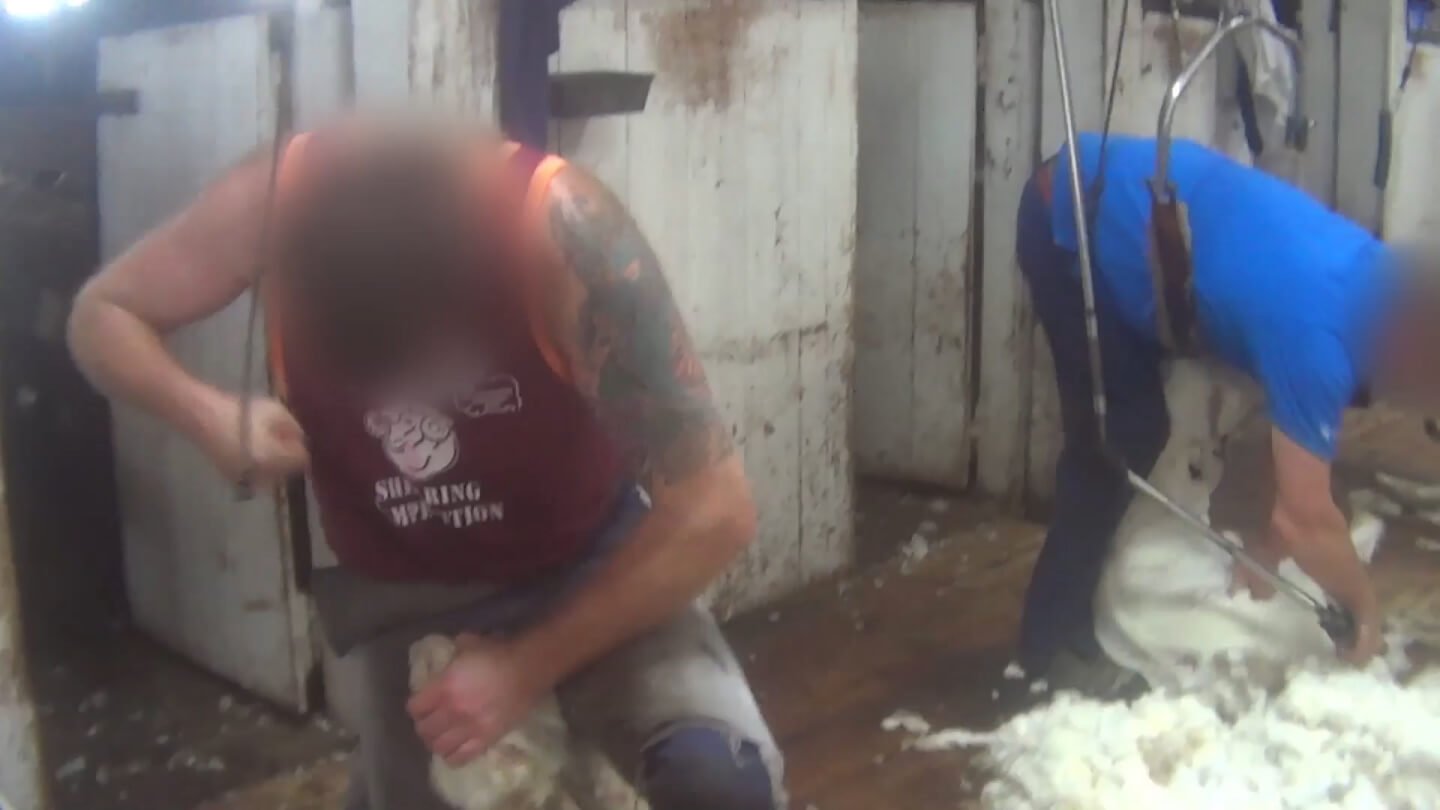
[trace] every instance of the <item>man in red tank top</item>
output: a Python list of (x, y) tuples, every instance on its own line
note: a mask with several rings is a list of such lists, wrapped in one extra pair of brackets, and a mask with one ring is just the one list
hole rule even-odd
[[(573, 733), (599, 745), (659, 810), (768, 810), (784, 805), (780, 757), (737, 663), (712, 619), (694, 602), (753, 538), (756, 516), (742, 467), (656, 257), (623, 206), (590, 175), (557, 159), (475, 136), (350, 122), (290, 141), (273, 173), (269, 152), (247, 159), (99, 273), (76, 298), (70, 329), (71, 350), (92, 381), (107, 394), (144, 408), (190, 438), (226, 476), (274, 483), (307, 472), (339, 567), (315, 571), (313, 596), (329, 641), (341, 658), (339, 704), (360, 738), (349, 810), (423, 810), (445, 807), (428, 786), (431, 753), (460, 765), (482, 754), (552, 692), (558, 695)], [(263, 278), (277, 398), (252, 403), (248, 443), (242, 440), (240, 400), (187, 373), (165, 349), (161, 335), (209, 316), (253, 287), (262, 251), (274, 268)], [(409, 697), (407, 651), (413, 642), (430, 633), (466, 634), (462, 653), (434, 684)]]

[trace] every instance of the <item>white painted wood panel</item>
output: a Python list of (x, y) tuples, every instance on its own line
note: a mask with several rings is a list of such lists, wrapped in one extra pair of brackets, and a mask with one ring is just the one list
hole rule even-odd
[(982, 178), (983, 186), (983, 253), (981, 266), (980, 381), (975, 426), (977, 441), (977, 483), (986, 494), (1018, 499), (1025, 487), (1030, 412), (1031, 349), (1033, 342), (1033, 324), (1026, 290), (1015, 257), (1016, 217), (1021, 193), (1037, 162), (1042, 56), (1040, 34), (1042, 20), (1036, 4), (1023, 0), (984, 3), (983, 63), (986, 85)]
[(347, 108), (353, 100), (355, 67), (351, 45), (352, 29), (350, 8), (328, 6), (312, 12), (296, 16), (293, 33), (291, 76), (293, 114), (292, 125), (297, 131), (313, 127)]
[(448, 115), (462, 114), (480, 121), (493, 122), (497, 113), (495, 44), (498, 22), (499, 0), (351, 0), (356, 104), (368, 109), (407, 108), (437, 110)]
[[(1101, 130), (1104, 119), (1104, 87), (1109, 78), (1106, 44), (1106, 9), (1096, 7), (1095, 0), (1060, 0), (1060, 14), (1066, 37), (1067, 59), (1071, 77), (1071, 88), (1077, 127), (1081, 132)], [(1065, 134), (1058, 75), (1050, 23), (1046, 14), (1041, 32), (1043, 57), (1041, 80), (1041, 130), (1040, 155), (1045, 158), (1055, 153), (1064, 144)], [(1118, 10), (1107, 18), (1118, 19)]]
[[(564, 12), (561, 21), (562, 50), (552, 59), (552, 67), (561, 72), (600, 70), (627, 70), (629, 63), (628, 10), (625, 2), (582, 2)], [(607, 116), (552, 122), (552, 148), (591, 171), (612, 189), (625, 190), (629, 187), (631, 152), (628, 146), (630, 116)]]
[[(288, 706), (304, 708), (305, 680), (313, 662), (306, 605), (295, 590), (288, 536), (281, 507), (268, 493), (246, 503), (237, 502), (233, 490), (195, 448), (171, 430), (130, 408), (116, 407), (114, 428), (129, 598), (138, 625), (170, 647), (245, 688)], [(272, 135), (276, 110), (267, 21), (262, 17), (238, 17), (102, 41), (98, 73), (103, 87), (137, 89), (141, 107), (137, 115), (101, 118), (99, 126), (101, 235), (104, 255), (114, 257), (152, 227), (184, 206), (207, 182)], [(177, 332), (166, 341), (180, 362), (199, 377), (230, 391), (240, 389), (248, 296), (203, 323)]]
[(1393, 71), (1391, 65), (1394, 28), (1399, 25), (1396, 0), (1342, 0), (1340, 24), (1339, 84), (1336, 191), (1336, 209), (1365, 226), (1378, 231), (1381, 225), (1383, 200), (1374, 178), (1379, 146), (1379, 118), (1387, 99), (1392, 98), (1398, 86), (1398, 71)]
[[(1061, 0), (1060, 11), (1066, 34), (1066, 43), (1077, 129), (1082, 132), (1103, 130), (1104, 122), (1105, 87), (1109, 79), (1106, 43), (1106, 13), (1102, 7), (1098, 14), (1093, 0)], [(1054, 493), (1054, 471), (1063, 442), (1058, 394), (1054, 373), (1054, 362), (1042, 326), (1037, 322), (1032, 325), (1030, 400), (1030, 420), (1027, 437), (1026, 491), (1036, 501), (1048, 501)], [(1040, 157), (1045, 158), (1056, 153), (1066, 140), (1053, 40), (1047, 15), (1042, 36), (1043, 49)], [(1118, 19), (1118, 11), (1108, 18)]]
[(972, 317), (971, 238), (976, 122), (977, 52), (976, 12), (974, 5), (921, 2), (867, 2), (860, 5), (859, 196), (856, 281), (855, 434), (857, 464), (864, 473), (964, 489), (968, 482), (972, 450), (970, 427), (973, 361), (969, 333)]
[[(793, 148), (800, 157), (791, 168), (786, 151), (777, 151), (767, 157), (775, 166), (793, 171), (775, 194), (772, 211), (789, 206), (797, 220), (798, 268), (801, 273), (799, 347), (801, 373), (800, 498), (799, 522), (800, 574), (807, 581), (847, 566), (854, 558), (853, 507), (854, 480), (851, 441), (854, 346), (853, 308), (858, 177), (858, 8), (855, 0), (790, 0), (805, 44), (770, 105), (782, 121), (787, 109), (801, 113), (783, 125), (778, 146)], [(791, 27), (779, 16), (767, 26), (775, 53), (785, 49)], [(784, 253), (777, 251), (770, 265), (774, 289), (786, 290)], [(758, 233), (776, 240), (788, 239), (783, 220), (772, 217), (773, 233), (768, 225)], [(793, 200), (813, 199), (795, 212)], [(751, 113), (754, 126), (769, 117)], [(754, 252), (757, 258), (766, 254), (760, 242)], [(763, 68), (753, 75), (764, 78)]]
[(1433, 242), (1440, 229), (1440, 199), (1435, 192), (1440, 186), (1440, 161), (1436, 160), (1436, 147), (1440, 134), (1440, 46), (1422, 44), (1415, 51), (1411, 79), (1400, 98), (1395, 117), (1394, 155), (1385, 196), (1384, 231), (1385, 239), (1403, 242)]
[[(1114, 121), (1113, 131), (1153, 137), (1157, 133), (1159, 113), (1163, 99), (1175, 77), (1174, 24), (1168, 14), (1140, 14), (1140, 2), (1132, 2), (1127, 29)], [(1205, 64), (1189, 87), (1177, 110), (1173, 130), (1174, 136), (1188, 138), (1214, 146), (1248, 162), (1242, 132), (1236, 132), (1234, 110), (1222, 110), (1221, 104), (1231, 96), (1229, 88), (1221, 89), (1220, 60), (1235, 58), (1232, 50), (1226, 48)], [(1180, 26), (1181, 64), (1186, 63), (1214, 31), (1214, 21), (1184, 17)], [(1113, 19), (1119, 19), (1121, 1), (1109, 0)]]
[(412, 34), (411, 0), (350, 0), (356, 102), (366, 106), (403, 104), (410, 95), (410, 54)]
[(1308, 0), (1301, 3), (1301, 31), (1304, 48), (1304, 79), (1303, 92), (1307, 115), (1314, 121), (1306, 151), (1302, 160), (1302, 184), (1312, 194), (1328, 205), (1335, 205), (1336, 191), (1339, 78), (1339, 48), (1338, 19), (1332, 19), (1332, 0)]
[(14, 564), (13, 544), (8, 515), (8, 502), (4, 478), (0, 475), (0, 797), (0, 806), (7, 804), (16, 810), (53, 810), (48, 788), (50, 781), (40, 747), (40, 738), (27, 658), (19, 589)]
[(715, 606), (723, 613), (772, 598), (853, 559), (849, 442), (850, 292), (855, 226), (857, 12), (853, 0), (732, 0), (721, 3), (668, 0), (581, 0), (562, 17), (562, 50), (556, 63), (567, 70), (606, 68), (656, 73), (647, 111), (638, 115), (556, 124), (555, 139), (563, 154), (597, 172), (629, 205), (663, 261), (721, 404), (743, 451), (761, 513), (761, 537), (715, 591)]

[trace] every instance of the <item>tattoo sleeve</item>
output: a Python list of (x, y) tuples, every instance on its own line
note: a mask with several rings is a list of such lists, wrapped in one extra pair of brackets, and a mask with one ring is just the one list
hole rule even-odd
[(563, 259), (579, 286), (578, 303), (567, 315), (562, 337), (576, 383), (630, 455), (640, 479), (652, 492), (682, 480), (733, 453), (731, 435), (718, 414), (699, 359), (654, 252), (621, 202), (595, 179), (569, 166), (553, 184), (549, 226)]

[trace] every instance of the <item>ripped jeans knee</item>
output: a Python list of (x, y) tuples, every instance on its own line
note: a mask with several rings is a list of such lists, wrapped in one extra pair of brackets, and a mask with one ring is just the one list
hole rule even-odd
[(782, 803), (778, 795), (777, 780), (765, 753), (756, 743), (739, 739), (732, 733), (706, 726), (679, 726), (659, 736), (646, 747), (643, 756), (643, 785), (652, 810), (781, 810)]

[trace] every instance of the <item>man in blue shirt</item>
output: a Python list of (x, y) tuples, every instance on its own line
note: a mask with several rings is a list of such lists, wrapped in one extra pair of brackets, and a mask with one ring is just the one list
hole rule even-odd
[[(1409, 273), (1412, 262), (1295, 187), (1192, 142), (1174, 142), (1170, 173), (1178, 200), (1189, 213), (1194, 333), (1201, 353), (1252, 378), (1263, 391), (1271, 420), (1277, 494), (1266, 536), (1247, 540), (1253, 554), (1272, 564), (1289, 557), (1358, 618), (1358, 640), (1341, 654), (1360, 663), (1381, 647), (1376, 593), (1350, 541), (1347, 522), (1331, 496), (1331, 468), (1344, 409), (1372, 390), (1397, 405), (1430, 408), (1440, 405), (1440, 366), (1427, 356), (1440, 337), (1440, 296), (1424, 272)], [(1028, 589), (1021, 635), (1021, 662), (1034, 676), (1102, 657), (1094, 636), (1091, 604), (1109, 544), (1132, 495), (1121, 471), (1108, 461), (1096, 437), (1067, 150), (1063, 149), (1032, 178), (1020, 205), (1018, 255), (1039, 318), (1054, 353), (1065, 441), (1058, 465), (1054, 519)], [(1110, 136), (1104, 143), (1099, 135), (1080, 135), (1080, 163), (1093, 223), (1091, 236), (1111, 446), (1137, 473), (1148, 474), (1170, 433), (1161, 372), (1166, 350), (1158, 330), (1152, 258), (1150, 178), (1155, 174), (1156, 142), (1149, 138)]]

